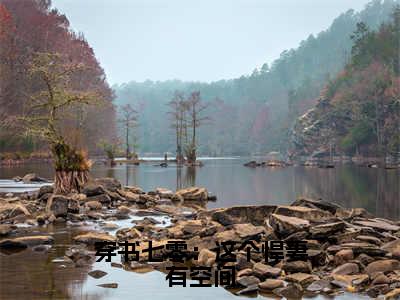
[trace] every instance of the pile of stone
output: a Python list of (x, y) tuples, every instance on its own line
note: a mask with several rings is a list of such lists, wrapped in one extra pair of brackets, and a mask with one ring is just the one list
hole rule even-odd
[[(193, 264), (217, 267), (215, 248), (216, 242), (236, 241), (240, 244), (247, 240), (255, 241), (256, 245), (261, 249), (261, 243), (266, 240), (299, 241), (306, 241), (308, 259), (293, 261), (287, 259), (274, 263), (266, 263), (261, 253), (253, 253), (249, 262), (244, 251), (236, 251), (237, 283), (243, 288), (233, 291), (238, 294), (273, 294), (280, 297), (297, 298), (319, 294), (334, 296), (342, 292), (361, 293), (374, 298), (380, 296), (392, 299), (400, 296), (400, 223), (374, 217), (363, 209), (346, 209), (331, 203), (302, 198), (287, 206), (241, 206), (211, 210), (199, 210), (192, 216), (178, 219), (170, 227), (162, 228), (148, 222), (138, 223), (129, 230), (120, 231), (116, 241), (157, 241), (157, 245), (166, 244), (168, 240), (186, 240), (189, 250), (199, 247), (199, 257)], [(164, 271), (171, 262), (165, 262), (158, 265), (152, 264), (154, 268)], [(137, 269), (137, 262), (131, 264)]]
[[(373, 297), (384, 297), (394, 299), (400, 297), (400, 222), (376, 218), (363, 209), (346, 209), (333, 203), (302, 198), (287, 206), (264, 205), (260, 206), (239, 206), (209, 210), (205, 209), (207, 201), (216, 199), (204, 188), (193, 187), (175, 192), (161, 188), (146, 193), (138, 187), (124, 187), (113, 178), (94, 179), (84, 187), (81, 194), (66, 195), (54, 195), (52, 186), (44, 186), (36, 193), (0, 199), (0, 248), (16, 248), (37, 247), (43, 244), (52, 244), (52, 236), (28, 236), (19, 234), (21, 229), (14, 224), (46, 225), (51, 222), (78, 222), (90, 220), (104, 223), (103, 231), (85, 232), (74, 237), (77, 245), (67, 251), (66, 258), (78, 266), (93, 260), (94, 252), (86, 250), (99, 241), (124, 242), (146, 242), (150, 240), (157, 245), (165, 244), (171, 240), (186, 240), (189, 251), (198, 248), (198, 260), (190, 263), (205, 266), (216, 267), (216, 242), (233, 241), (240, 243), (251, 239), (260, 249), (263, 241), (307, 241), (307, 260), (286, 260), (266, 263), (262, 253), (253, 253), (249, 262), (244, 251), (236, 250), (236, 280), (241, 289), (232, 291), (238, 294), (272, 294), (280, 297), (297, 298), (319, 294), (333, 296), (343, 292), (360, 293)], [(162, 271), (172, 262), (168, 261), (156, 264), (148, 264), (144, 259), (138, 262), (125, 262), (124, 269), (142, 272), (155, 269)], [(116, 229), (109, 221), (129, 218), (133, 215), (142, 216), (142, 220), (135, 220), (131, 227), (118, 229), (115, 235), (107, 234), (107, 229)], [(161, 226), (156, 217), (161, 215), (169, 216), (172, 223), (168, 226)]]

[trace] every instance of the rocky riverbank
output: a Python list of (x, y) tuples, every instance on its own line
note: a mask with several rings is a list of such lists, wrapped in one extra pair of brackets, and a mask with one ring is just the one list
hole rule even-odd
[[(139, 187), (123, 186), (113, 178), (102, 178), (93, 180), (84, 187), (80, 194), (66, 195), (54, 195), (52, 186), (43, 186), (36, 192), (0, 198), (0, 250), (9, 254), (31, 247), (38, 251), (51, 247), (54, 240), (50, 234), (34, 234), (29, 229), (54, 223), (79, 224), (83, 222), (101, 223), (101, 231), (84, 231), (72, 237), (76, 244), (66, 251), (64, 259), (78, 267), (91, 264), (95, 258), (94, 243), (99, 241), (120, 242), (126, 241), (144, 243), (150, 240), (157, 245), (164, 245), (173, 240), (184, 240), (188, 247), (188, 257), (199, 257), (189, 261), (189, 265), (217, 267), (216, 243), (231, 241), (241, 244), (251, 240), (256, 248), (262, 248), (263, 241), (305, 241), (307, 246), (307, 256), (305, 260), (286, 259), (266, 262), (261, 252), (251, 253), (251, 259), (246, 259), (247, 251), (234, 248), (236, 262), (226, 262), (226, 266), (235, 266), (237, 287), (229, 291), (242, 295), (257, 293), (289, 298), (297, 298), (319, 294), (334, 296), (340, 293), (348, 292), (390, 299), (394, 299), (400, 295), (400, 222), (376, 218), (363, 209), (346, 209), (336, 204), (302, 198), (296, 200), (289, 206), (239, 206), (207, 210), (207, 201), (217, 200), (206, 189), (194, 187), (174, 192), (163, 188), (145, 192)], [(141, 259), (137, 261), (123, 262), (120, 266), (130, 271), (143, 272), (154, 270), (168, 273), (167, 267), (174, 264), (170, 261), (151, 263)], [(134, 221), (130, 227), (119, 228), (113, 221), (135, 217), (143, 217)], [(163, 224), (156, 218), (161, 215), (168, 217), (168, 222)], [(118, 287), (117, 283), (110, 283), (109, 289)], [(99, 276), (101, 269), (89, 276)], [(111, 229), (116, 234), (108, 234)]]

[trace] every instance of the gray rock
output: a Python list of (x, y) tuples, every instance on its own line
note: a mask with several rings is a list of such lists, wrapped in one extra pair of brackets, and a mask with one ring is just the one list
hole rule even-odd
[(239, 278), (236, 281), (238, 284), (244, 287), (248, 287), (253, 285), (257, 285), (261, 282), (260, 281), (257, 277), (253, 276), (243, 276)]
[(303, 289), (301, 286), (301, 285), (295, 283), (291, 283), (286, 286), (287, 287), (278, 288), (273, 290), (273, 293), (281, 297), (284, 297), (288, 299), (301, 299), (303, 295)]
[(47, 202), (46, 208), (46, 212), (54, 214), (55, 218), (56, 217), (62, 216), (60, 217), (66, 216), (68, 212), (69, 198), (65, 196), (61, 195), (52, 195)]
[(370, 275), (377, 272), (388, 272), (396, 270), (400, 270), (400, 262), (397, 260), (392, 259), (388, 259), (386, 260), (380, 260), (372, 262), (365, 268), (365, 272)]
[(311, 232), (313, 238), (322, 238), (333, 234), (339, 231), (340, 231), (344, 230), (345, 226), (345, 222), (333, 222), (335, 223), (321, 224), (323, 225), (312, 226), (310, 229), (310, 234)]
[(97, 201), (103, 204), (107, 204), (111, 203), (111, 198), (106, 194), (99, 194), (101, 195), (92, 196), (88, 197), (87, 200), (88, 201)]
[(243, 289), (236, 293), (238, 295), (243, 295), (255, 293), (259, 290), (257, 289), (259, 289), (258, 284), (256, 284), (248, 286), (244, 289)]
[(41, 198), (43, 195), (48, 194), (52, 194), (54, 190), (54, 187), (51, 185), (45, 185), (41, 187), (40, 188), (38, 192), (38, 198)]
[(300, 231), (307, 229), (310, 225), (309, 221), (308, 220), (304, 220), (296, 217), (292, 217), (275, 214), (271, 214), (269, 218), (269, 223), (272, 227), (278, 234), (282, 236), (286, 236), (295, 232)]
[(330, 282), (322, 279), (322, 280), (315, 281), (309, 285), (306, 289), (308, 291), (314, 293), (325, 292), (329, 292), (332, 288)]
[(273, 267), (264, 264), (260, 262), (253, 265), (253, 272), (255, 275), (256, 276), (261, 279), (272, 278), (270, 277), (274, 278), (278, 277), (281, 273), (283, 271), (279, 268)]
[(22, 179), (23, 182), (26, 183), (39, 183), (48, 182), (47, 180), (41, 177), (40, 177), (34, 173), (29, 173), (31, 174), (26, 174)]
[(122, 188), (121, 183), (117, 180), (114, 178), (98, 178), (94, 180), (95, 183), (103, 186), (104, 188), (105, 189), (112, 192), (116, 192), (120, 189)]
[(333, 216), (330, 212), (318, 209), (319, 208), (312, 208), (300, 206), (278, 206), (275, 212), (273, 213), (280, 215), (282, 215), (290, 217), (294, 217), (310, 221), (317, 221), (329, 219), (333, 217)]
[(332, 271), (332, 274), (339, 275), (347, 275), (358, 274), (360, 271), (359, 266), (355, 263), (346, 263), (339, 266)]
[(99, 184), (96, 184), (92, 182), (88, 182), (83, 188), (81, 192), (87, 196), (88, 197), (96, 196), (105, 194), (106, 192), (103, 186)]
[(322, 210), (330, 212), (331, 214), (335, 214), (338, 209), (343, 209), (342, 207), (334, 203), (320, 200), (315, 200), (302, 197), (298, 199), (293, 203), (290, 205), (297, 206), (302, 206), (312, 208), (318, 208)]
[(210, 216), (212, 220), (218, 222), (224, 226), (243, 223), (250, 223), (257, 226), (263, 226), (265, 221), (276, 208), (276, 206), (262, 205), (264, 206), (236, 206), (228, 208), (223, 208), (212, 210), (208, 212), (204, 212), (206, 216)]
[(271, 290), (282, 287), (284, 286), (284, 282), (283, 280), (275, 279), (266, 279), (266, 280), (262, 282), (258, 285), (260, 289), (265, 290)]
[(311, 273), (312, 267), (310, 262), (306, 261), (287, 261), (283, 263), (282, 268), (285, 272), (290, 273)]

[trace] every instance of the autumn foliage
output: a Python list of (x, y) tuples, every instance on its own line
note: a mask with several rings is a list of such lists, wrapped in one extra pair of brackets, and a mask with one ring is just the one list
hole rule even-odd
[[(93, 50), (89, 45), (82, 34), (78, 34), (70, 29), (67, 17), (53, 8), (50, 0), (26, 0), (22, 1), (8, 0), (0, 0), (0, 115), (2, 119), (21, 116), (29, 106), (28, 103), (33, 95), (41, 91), (43, 83), (39, 79), (28, 76), (33, 60), (40, 53), (56, 54), (64, 58), (66, 63), (85, 66), (80, 72), (76, 72), (68, 78), (68, 88), (78, 94), (94, 92), (103, 100), (103, 105), (89, 106), (82, 107), (78, 105), (71, 107), (66, 115), (58, 121), (57, 125), (70, 144), (77, 148), (84, 148), (91, 153), (98, 152), (97, 145), (100, 139), (111, 139), (115, 133), (115, 111), (113, 103), (114, 94), (106, 81), (105, 73), (96, 58)], [(22, 136), (20, 131), (14, 131), (0, 123), (0, 152), (24, 151), (28, 152), (50, 150), (43, 140), (33, 135), (26, 134)]]

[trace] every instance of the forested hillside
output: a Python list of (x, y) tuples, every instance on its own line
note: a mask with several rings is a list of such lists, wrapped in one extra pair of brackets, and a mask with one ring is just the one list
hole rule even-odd
[[(96, 59), (93, 51), (82, 34), (77, 34), (70, 29), (67, 17), (51, 7), (51, 0), (26, 0), (22, 1), (8, 0), (0, 0), (0, 121), (0, 153), (27, 154), (34, 152), (48, 152), (47, 147), (41, 138), (35, 137), (35, 128), (30, 129), (31, 134), (22, 133), (16, 125), (18, 119), (23, 115), (33, 118), (39, 116), (26, 110), (36, 101), (40, 102), (44, 92), (50, 89), (42, 84), (32, 73), (33, 62), (39, 57), (49, 57), (54, 54), (64, 66), (79, 66), (79, 74), (70, 77), (62, 82), (63, 87), (70, 90), (72, 95), (77, 96), (94, 91), (98, 96), (97, 105), (83, 107), (79, 106), (63, 111), (64, 117), (56, 120), (55, 126), (62, 128), (67, 138), (77, 146), (81, 143), (92, 153), (96, 151), (98, 140), (112, 138), (115, 134), (115, 110), (113, 104), (113, 92), (107, 83), (104, 72)], [(42, 113), (45, 108), (43, 104), (38, 104), (36, 113)], [(68, 73), (68, 68), (64, 74), (59, 74), (60, 78)], [(77, 100), (71, 98), (67, 104), (71, 103)], [(50, 81), (55, 78), (46, 78)]]
[(178, 89), (188, 95), (195, 90), (199, 90), (203, 100), (210, 103), (208, 114), (213, 121), (199, 129), (200, 153), (213, 155), (261, 153), (276, 150), (285, 152), (288, 147), (289, 133), (296, 119), (315, 104), (322, 87), (341, 70), (351, 57), (351, 48), (353, 44), (350, 36), (356, 29), (356, 24), (363, 21), (372, 30), (377, 29), (382, 22), (388, 21), (394, 6), (399, 0), (377, 1), (371, 1), (360, 13), (350, 10), (337, 17), (329, 28), (315, 36), (311, 35), (305, 40), (301, 42), (298, 48), (285, 51), (269, 66), (265, 64), (250, 75), (230, 80), (223, 80), (211, 83), (171, 81), (161, 82), (131, 82), (114, 87), (119, 105), (129, 103), (133, 104), (139, 112), (139, 126), (137, 133), (141, 152), (154, 152), (175, 151), (174, 142), (174, 131), (170, 128), (166, 113), (168, 109), (166, 104)]
[(393, 10), (392, 22), (381, 25), (378, 30), (372, 30), (362, 22), (357, 25), (357, 29), (352, 37), (354, 44), (352, 48), (350, 61), (335, 79), (330, 82), (324, 90), (315, 108), (311, 109), (299, 119), (295, 127), (293, 139), (294, 145), (294, 155), (307, 155), (318, 153), (329, 153), (331, 149), (335, 154), (344, 154), (382, 157), (387, 155), (396, 156), (400, 153), (400, 6)]

